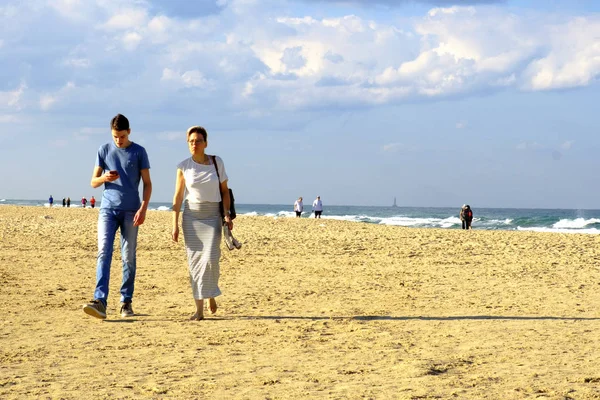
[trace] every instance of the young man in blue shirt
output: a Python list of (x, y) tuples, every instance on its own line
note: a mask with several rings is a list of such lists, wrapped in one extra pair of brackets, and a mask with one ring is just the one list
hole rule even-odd
[[(93, 300), (83, 307), (84, 313), (105, 320), (114, 239), (118, 228), (121, 234), (121, 256), (123, 264), (123, 276), (121, 288), (121, 317), (134, 317), (132, 306), (136, 269), (136, 254), (138, 227), (144, 222), (152, 190), (152, 185), (149, 172), (150, 166), (146, 150), (141, 146), (129, 140), (130, 131), (129, 122), (125, 116), (119, 114), (111, 120), (112, 142), (101, 146), (98, 151), (90, 185), (94, 188), (104, 185), (98, 223), (97, 282)], [(140, 203), (138, 188), (141, 179), (143, 183), (143, 197)]]

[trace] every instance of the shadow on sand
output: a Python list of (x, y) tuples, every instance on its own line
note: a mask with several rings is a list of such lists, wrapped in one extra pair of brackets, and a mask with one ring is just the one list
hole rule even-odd
[(272, 316), (239, 316), (231, 317), (231, 319), (271, 320), (346, 320), (369, 321), (409, 321), (413, 320), (432, 321), (479, 320), (526, 320), (524, 321), (535, 320), (584, 321), (595, 321), (600, 320), (600, 318), (574, 317), (538, 316), (504, 316), (484, 315), (462, 316), (400, 316), (396, 317), (392, 316), (371, 316), (368, 315), (364, 316)]

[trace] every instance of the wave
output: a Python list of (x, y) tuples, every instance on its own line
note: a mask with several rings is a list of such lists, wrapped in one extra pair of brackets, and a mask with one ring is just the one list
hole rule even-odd
[(573, 220), (569, 219), (562, 219), (557, 222), (553, 225), (553, 228), (560, 229), (580, 229), (584, 228), (589, 225), (596, 224), (600, 223), (600, 219), (591, 218), (591, 219), (578, 218)]
[(0, 202), (4, 202), (7, 200), (5, 199), (0, 199)]
[(379, 224), (390, 225), (402, 226), (411, 227), (428, 227), (449, 228), (456, 225), (456, 226), (461, 225), (461, 220), (457, 217), (452, 216), (447, 218), (424, 218), (408, 217), (401, 216), (397, 217), (383, 218)]
[(583, 229), (577, 229), (557, 228), (535, 227), (522, 227), (518, 226), (516, 230), (523, 231), (545, 232), (554, 233), (580, 234), (599, 234), (600, 230), (595, 228)]

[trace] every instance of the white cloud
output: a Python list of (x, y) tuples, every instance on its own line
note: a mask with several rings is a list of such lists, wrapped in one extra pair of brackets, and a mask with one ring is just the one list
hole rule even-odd
[(574, 143), (574, 141), (570, 140), (572, 141), (566, 141), (560, 145), (560, 149), (564, 150), (565, 151), (570, 150), (572, 146)]
[[(143, 101), (153, 101), (183, 88), (202, 88), (221, 91), (224, 102), (246, 115), (277, 109), (293, 110), (309, 107), (375, 105), (469, 95), (498, 90), (545, 90), (591, 85), (600, 75), (600, 48), (595, 38), (600, 37), (600, 16), (560, 17), (535, 13), (518, 15), (503, 7), (437, 7), (420, 17), (374, 21), (357, 15), (328, 16), (294, 15), (287, 9), (252, 0), (221, 1), (225, 8), (221, 14), (198, 18), (157, 16), (147, 1), (113, 0), (58, 0), (47, 3), (61, 16), (50, 23), (72, 40), (63, 46), (72, 50), (44, 61), (48, 65), (62, 65), (74, 69), (74, 82), (82, 82), (77, 91), (91, 91), (90, 101), (107, 101), (97, 92), (125, 81), (129, 92), (142, 92), (154, 95)], [(29, 90), (44, 110), (52, 109), (66, 99), (65, 95), (35, 89)], [(126, 49), (128, 62), (122, 63), (118, 49)], [(0, 103), (8, 104), (7, 93), (0, 93)], [(65, 76), (48, 76), (49, 81), (55, 81)], [(157, 78), (169, 85), (155, 85)], [(10, 103), (22, 105), (21, 99)], [(248, 18), (259, 14), (264, 18)]]
[(533, 90), (544, 90), (585, 86), (589, 84), (600, 75), (600, 17), (585, 17), (574, 18), (563, 24), (554, 26), (548, 32), (547, 45), (549, 49), (548, 54), (531, 62), (524, 73), (527, 79), (523, 87)]
[(136, 49), (142, 40), (144, 38), (137, 32), (128, 32), (123, 35), (121, 40), (122, 40), (123, 47), (127, 50), (132, 51)]
[(102, 135), (109, 135), (109, 128), (100, 128), (84, 127), (73, 133), (74, 138), (80, 141), (84, 141), (89, 139), (91, 137)]
[(174, 141), (178, 140), (182, 141), (185, 140), (185, 132), (179, 131), (169, 131), (165, 132), (161, 132), (156, 135), (156, 136), (159, 140), (170, 141)]
[(55, 139), (49, 141), (49, 146), (53, 148), (63, 148), (68, 146), (69, 142), (68, 140), (64, 139)]
[(456, 128), (458, 129), (462, 129), (467, 127), (468, 125), (469, 124), (465, 121), (460, 121), (456, 123)]
[(20, 120), (16, 115), (6, 114), (0, 114), (0, 122), (1, 124), (6, 123), (6, 124), (11, 123), (16, 123), (20, 121)]
[(40, 107), (43, 111), (47, 111), (57, 102), (58, 98), (55, 96), (48, 94), (43, 94), (45, 95), (41, 95), (39, 103), (40, 103)]
[(42, 111), (48, 111), (52, 108), (61, 100), (68, 96), (71, 91), (77, 88), (73, 82), (69, 81), (60, 89), (53, 93), (45, 93), (40, 95), (39, 104)]
[(538, 150), (543, 149), (546, 147), (536, 142), (531, 142), (523, 141), (516, 146), (516, 149), (520, 151), (531, 150)]
[(402, 143), (390, 143), (383, 146), (382, 149), (384, 152), (393, 153), (403, 151), (413, 151), (414, 149), (413, 147), (406, 145)]
[(47, 0), (47, 5), (64, 18), (74, 21), (79, 22), (83, 21), (89, 18), (92, 11), (94, 7), (90, 7), (92, 2), (84, 0)]
[(66, 66), (77, 68), (87, 68), (89, 67), (91, 63), (89, 59), (85, 58), (70, 58), (65, 60), (63, 64)]
[(139, 28), (144, 26), (148, 19), (147, 11), (143, 9), (137, 9), (133, 8), (131, 9), (127, 9), (117, 14), (111, 16), (106, 23), (102, 24), (101, 28), (108, 31), (121, 30), (127, 30)]
[(182, 86), (187, 88), (196, 87), (205, 87), (209, 86), (209, 82), (205, 78), (202, 73), (198, 70), (193, 70), (182, 73), (177, 72), (169, 68), (164, 68), (162, 75), (161, 80), (173, 83), (176, 83)]
[(27, 84), (21, 83), (18, 87), (13, 90), (4, 92), (0, 92), (0, 109), (5, 108), (5, 107), (10, 109), (19, 110), (23, 108), (22, 99), (24, 94), (27, 88)]

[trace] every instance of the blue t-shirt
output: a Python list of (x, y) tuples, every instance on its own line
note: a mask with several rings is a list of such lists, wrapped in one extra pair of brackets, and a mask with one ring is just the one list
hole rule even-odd
[(116, 170), (119, 174), (119, 178), (112, 182), (105, 182), (102, 197), (101, 208), (105, 208), (130, 211), (138, 210), (141, 204), (139, 196), (139, 185), (141, 178), (141, 170), (151, 168), (146, 150), (141, 146), (132, 142), (127, 148), (118, 148), (113, 142), (102, 145), (98, 151), (96, 162), (96, 166), (102, 168), (104, 172), (112, 170)]

